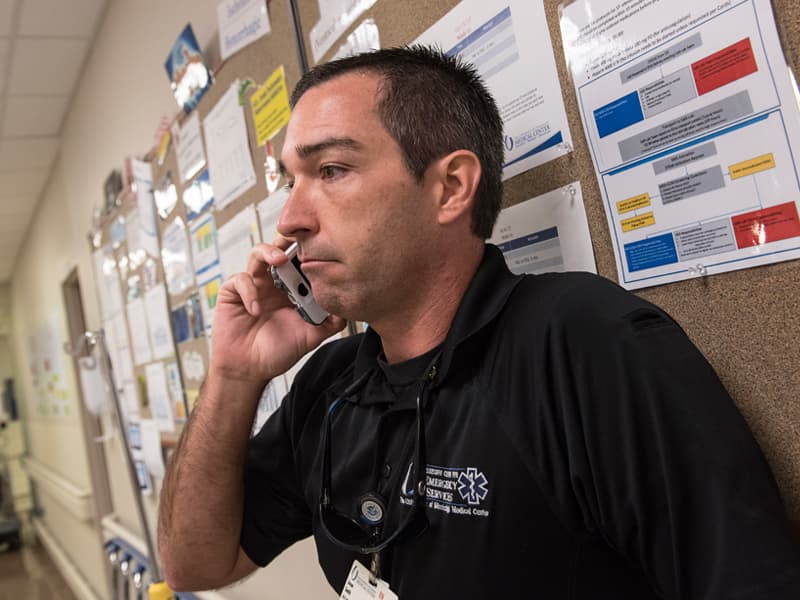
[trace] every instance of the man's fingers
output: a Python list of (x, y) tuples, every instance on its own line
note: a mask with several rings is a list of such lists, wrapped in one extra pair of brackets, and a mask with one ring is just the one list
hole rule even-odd
[(240, 302), (251, 315), (255, 316), (259, 314), (258, 290), (253, 277), (249, 272), (242, 272), (234, 275), (225, 281), (220, 291), (220, 301)]
[(268, 270), (273, 265), (279, 265), (286, 262), (287, 258), (284, 252), (284, 248), (272, 244), (260, 243), (253, 247), (248, 258), (247, 272), (253, 275), (264, 274), (264, 269)]

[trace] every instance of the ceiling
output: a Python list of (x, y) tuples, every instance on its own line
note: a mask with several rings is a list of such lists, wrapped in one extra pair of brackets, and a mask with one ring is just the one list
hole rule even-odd
[(37, 205), (42, 195), (58, 152), (63, 122), (108, 0), (0, 0), (0, 284), (10, 279), (18, 251), (25, 237)]

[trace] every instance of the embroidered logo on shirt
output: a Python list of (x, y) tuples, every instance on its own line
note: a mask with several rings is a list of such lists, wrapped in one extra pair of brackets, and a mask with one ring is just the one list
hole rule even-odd
[(484, 499), (488, 493), (488, 481), (484, 474), (473, 467), (468, 467), (465, 472), (461, 472), (458, 479), (458, 490), (462, 498), (467, 501), (470, 505), (477, 505)]
[[(486, 517), (489, 515), (489, 511), (479, 506), (486, 499), (489, 493), (489, 481), (485, 474), (476, 467), (445, 467), (430, 465), (426, 465), (426, 499), (428, 508), (451, 514)], [(413, 481), (413, 461), (409, 466), (402, 484), (400, 500), (403, 504), (410, 505), (415, 492)]]

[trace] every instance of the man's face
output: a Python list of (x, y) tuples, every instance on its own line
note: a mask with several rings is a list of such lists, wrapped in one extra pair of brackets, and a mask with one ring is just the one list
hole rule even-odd
[(296, 105), (289, 123), (281, 160), (293, 188), (278, 224), (279, 234), (299, 241), (304, 274), (310, 279), (316, 300), (331, 313), (350, 319), (377, 321), (413, 300), (417, 277), (426, 266), (425, 258), (434, 234), (435, 212), (434, 185), (416, 181), (405, 165), (400, 148), (383, 126), (376, 111), (376, 100), (379, 94), (379, 78), (374, 74), (352, 73), (334, 79), (307, 91)]

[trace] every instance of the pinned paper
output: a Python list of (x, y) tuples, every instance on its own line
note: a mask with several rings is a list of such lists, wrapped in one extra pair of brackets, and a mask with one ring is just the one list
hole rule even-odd
[(250, 252), (255, 245), (260, 242), (256, 212), (255, 207), (251, 204), (218, 229), (218, 243), (222, 276), (226, 278), (246, 269)]
[(177, 217), (168, 224), (162, 233), (162, 248), (161, 253), (165, 279), (168, 291), (172, 295), (177, 295), (182, 293), (194, 283), (194, 274), (188, 235), (186, 227), (181, 217)]
[(175, 428), (173, 409), (168, 390), (165, 368), (163, 362), (157, 362), (146, 365), (146, 385), (149, 402), (153, 417), (158, 425), (159, 431), (173, 432)]
[(165, 471), (162, 453), (159, 428), (155, 420), (151, 419), (142, 419), (139, 424), (139, 430), (143, 462), (152, 476), (158, 479), (163, 478)]
[(173, 46), (165, 62), (165, 67), (169, 76), (174, 97), (179, 106), (187, 113), (191, 112), (211, 85), (211, 74), (207, 67), (190, 23), (187, 24)]
[(173, 133), (176, 149), (176, 158), (182, 183), (190, 179), (205, 166), (206, 160), (200, 127), (199, 116), (197, 112), (193, 112), (180, 127), (176, 127)]
[(219, 208), (224, 207), (256, 184), (256, 179), (250, 150), (244, 113), (238, 97), (240, 82), (236, 79), (203, 120), (209, 170), (216, 203)]
[(258, 146), (263, 145), (274, 136), (288, 123), (290, 115), (289, 97), (285, 77), (284, 67), (280, 65), (270, 76), (263, 85), (255, 91), (249, 99), (256, 131)]
[(218, 4), (217, 10), (221, 56), (224, 60), (244, 47), (271, 32), (270, 21), (265, 0), (224, 0)]
[(187, 221), (190, 222), (196, 219), (199, 215), (213, 204), (214, 200), (214, 195), (209, 176), (208, 170), (203, 170), (190, 185), (185, 188), (182, 196), (187, 215)]

